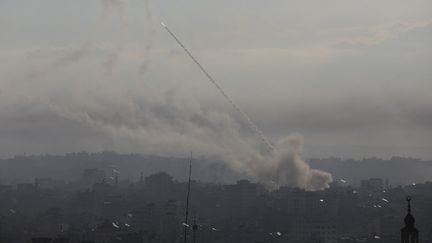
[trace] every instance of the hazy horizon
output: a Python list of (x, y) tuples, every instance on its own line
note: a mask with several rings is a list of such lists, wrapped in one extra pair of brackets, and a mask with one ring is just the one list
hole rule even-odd
[(160, 25), (163, 19), (215, 77), (233, 99), (275, 144), (294, 133), (300, 133), (305, 140), (303, 154), (307, 158), (332, 156), (346, 158), (406, 156), (432, 160), (431, 68), (432, 54), (432, 2), (424, 0), (404, 1), (315, 1), (299, 2), (278, 0), (271, 3), (259, 1), (148, 1), (128, 0), (27, 1), (5, 0), (0, 2), (0, 28), (2, 32), (0, 66), (0, 157), (9, 157), (17, 154), (64, 153), (83, 150), (92, 151), (114, 150), (120, 153), (147, 153), (171, 155), (187, 155), (191, 151), (205, 155), (232, 153), (248, 154), (259, 147), (257, 139), (241, 118), (209, 83)]
[(105, 242), (152, 243), (204, 242), (209, 243), (266, 243), (275, 242), (314, 243), (355, 243), (432, 242), (432, 0), (272, 0), (174, 0), (0, 0), (0, 243), (44, 242), (99, 243)]

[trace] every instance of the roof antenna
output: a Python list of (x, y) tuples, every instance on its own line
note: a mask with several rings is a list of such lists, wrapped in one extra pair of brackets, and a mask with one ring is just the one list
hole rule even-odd
[(187, 243), (187, 236), (188, 224), (189, 208), (190, 190), (191, 186), (191, 182), (192, 164), (192, 151), (190, 155), (189, 168), (188, 186), (187, 193), (186, 203), (185, 220), (184, 225), (185, 229), (184, 234), (184, 243)]

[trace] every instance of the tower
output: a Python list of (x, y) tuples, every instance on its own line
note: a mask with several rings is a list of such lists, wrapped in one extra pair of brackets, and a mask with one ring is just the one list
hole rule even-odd
[(188, 185), (187, 189), (186, 206), (185, 215), (185, 219), (184, 226), (185, 224), (184, 233), (184, 243), (187, 243), (187, 239), (188, 225), (189, 207), (190, 194), (191, 186), (191, 182), (192, 164), (192, 151), (189, 163), (189, 170)]
[(401, 243), (417, 243), (419, 242), (418, 238), (418, 230), (414, 227), (415, 222), (415, 218), (412, 216), (411, 211), (411, 206), (410, 201), (411, 203), (411, 197), (408, 196), (406, 199), (408, 204), (407, 213), (406, 217), (404, 219), (405, 225), (406, 226), (401, 229)]

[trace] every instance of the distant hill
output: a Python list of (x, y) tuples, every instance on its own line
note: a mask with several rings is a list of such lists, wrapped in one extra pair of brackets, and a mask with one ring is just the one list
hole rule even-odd
[[(114, 170), (119, 172), (119, 178), (134, 181), (139, 180), (141, 171), (144, 176), (162, 171), (169, 173), (176, 179), (182, 181), (187, 179), (189, 158), (181, 158), (134, 154), (118, 154), (114, 152), (89, 153), (83, 152), (61, 155), (45, 155), (17, 156), (13, 158), (0, 160), (0, 183), (30, 182), (37, 178), (48, 178), (70, 180), (76, 180), (81, 179), (85, 169), (97, 168), (104, 171), (107, 177), (114, 176)], [(394, 157), (389, 160), (374, 158), (359, 160), (343, 160), (338, 158), (310, 159), (306, 160), (312, 167), (332, 173), (335, 179), (345, 179), (348, 183), (356, 185), (360, 180), (374, 177), (388, 179), (392, 185), (418, 183), (432, 180), (432, 161), (425, 161), (413, 158)], [(230, 183), (243, 178), (251, 179), (247, 175), (234, 172), (218, 158), (194, 157), (193, 177), (197, 180), (219, 183)]]
[(432, 161), (424, 161), (416, 158), (394, 157), (392, 159), (386, 160), (378, 158), (370, 158), (359, 160), (344, 160), (337, 158), (315, 159), (311, 159), (307, 162), (314, 168), (321, 169), (331, 173), (335, 179), (343, 179), (355, 184), (360, 180), (370, 178), (377, 178), (388, 179), (391, 185), (394, 185), (418, 183), (432, 180)]
[[(103, 170), (108, 178), (114, 175), (114, 170), (119, 172), (119, 179), (138, 180), (142, 171), (144, 176), (163, 171), (168, 173), (178, 180), (186, 180), (189, 166), (189, 158), (181, 158), (134, 154), (118, 154), (114, 152), (89, 153), (84, 152), (61, 155), (42, 155), (18, 156), (8, 159), (0, 160), (0, 182), (27, 182), (32, 181), (36, 178), (48, 178), (70, 180), (74, 180), (81, 179), (85, 169), (98, 169)], [(241, 176), (233, 172), (220, 160), (202, 157), (194, 158), (194, 179), (219, 183), (234, 182)]]

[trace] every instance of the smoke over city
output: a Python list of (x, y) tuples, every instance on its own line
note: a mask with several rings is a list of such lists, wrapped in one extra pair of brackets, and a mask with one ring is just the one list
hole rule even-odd
[(201, 0), (197, 1), (121, 0), (55, 0), (33, 1), (0, 0), (0, 243), (203, 243), (282, 243), (407, 243), (432, 242), (432, 67), (432, 0), (346, 1), (263, 1)]
[(307, 189), (308, 190), (321, 190), (329, 187), (329, 183), (332, 182), (332, 177), (330, 173), (310, 168), (310, 167), (302, 158), (302, 149), (304, 142), (303, 137), (299, 134), (294, 134), (278, 143), (278, 147), (280, 150), (273, 152), (275, 153), (270, 160), (262, 159), (259, 162), (264, 168), (255, 172), (267, 182), (273, 182), (277, 186), (290, 186)]
[[(287, 185), (313, 190), (325, 189), (332, 180), (331, 174), (310, 167), (307, 160), (303, 159), (303, 142), (308, 157), (338, 156), (362, 158), (370, 156), (387, 157), (405, 154), (425, 158), (430, 156), (430, 115), (429, 76), (431, 23), (427, 16), (404, 23), (397, 18), (383, 21), (380, 15), (368, 17), (363, 24), (338, 22), (339, 26), (319, 21), (320, 28), (310, 29), (310, 22), (303, 20), (296, 25), (283, 14), (274, 12), (281, 20), (271, 19), (272, 14), (255, 18), (254, 11), (268, 6), (254, 7), (251, 13), (229, 14), (232, 9), (212, 3), (207, 7), (176, 4), (169, 8), (156, 1), (99, 0), (85, 5), (73, 3), (74, 9), (67, 9), (58, 2), (53, 3), (54, 12), (44, 4), (18, 3), (14, 10), (18, 12), (34, 8), (39, 11), (22, 13), (33, 17), (34, 22), (7, 15), (8, 30), (0, 47), (3, 52), (0, 62), (2, 90), (0, 112), (2, 126), (1, 155), (7, 157), (17, 154), (62, 153), (85, 150), (94, 152), (108, 150), (186, 157), (190, 153), (219, 157), (233, 169), (249, 176), (271, 188)], [(166, 20), (178, 36), (218, 81), (235, 104), (234, 110), (221, 96), (159, 25), (160, 18)], [(194, 6), (204, 11), (220, 10), (227, 18), (203, 20), (192, 11)], [(38, 20), (41, 10), (55, 20), (64, 15), (65, 22)], [(276, 149), (268, 152), (257, 133), (263, 134)], [(65, 13), (82, 13), (82, 19)], [(372, 17), (377, 21), (372, 27), (369, 22)], [(14, 77), (30, 72), (22, 79)], [(240, 113), (247, 114), (252, 123)], [(290, 16), (301, 13), (294, 10)], [(372, 69), (384, 64), (384, 68)]]
[(249, 129), (257, 136), (273, 158), (271, 163), (267, 162), (268, 159), (264, 158), (259, 159), (260, 156), (256, 156), (251, 162), (247, 163), (246, 170), (255, 176), (260, 175), (267, 175), (267, 177), (257, 176), (260, 180), (269, 186), (271, 181), (276, 187), (283, 186), (292, 186), (310, 190), (321, 190), (327, 188), (332, 179), (330, 174), (321, 171), (313, 170), (302, 160), (300, 155), (303, 144), (303, 139), (299, 136), (293, 136), (288, 138), (288, 147), (282, 142), (282, 152), (279, 152), (260, 129), (252, 120), (233, 100), (214, 78), (208, 72), (204, 67), (169, 28), (165, 23), (161, 22), (161, 24), (191, 59), (203, 73), (207, 79), (228, 103), (246, 123)]
[[(332, 176), (324, 172), (313, 170), (301, 159), (301, 146), (304, 144), (300, 135), (289, 137), (287, 142), (282, 142), (278, 144), (279, 149), (269, 156), (265, 150), (265, 155), (258, 152), (261, 145), (251, 131), (247, 129), (247, 124), (227, 113), (208, 109), (200, 105), (198, 101), (178, 98), (174, 92), (166, 92), (162, 99), (148, 94), (148, 99), (126, 97), (127, 94), (112, 94), (108, 95), (93, 93), (91, 97), (77, 94), (67, 97), (58, 98), (19, 96), (4, 91), (1, 113), (4, 120), (4, 124), (11, 120), (16, 120), (22, 117), (31, 117), (35, 127), (43, 126), (44, 121), (43, 117), (52, 117), (50, 124), (54, 127), (60, 127), (64, 129), (71, 129), (70, 122), (79, 127), (80, 133), (98, 134), (101, 139), (94, 145), (81, 148), (95, 151), (107, 149), (111, 149), (122, 152), (138, 152), (148, 154), (155, 154), (183, 156), (191, 151), (197, 154), (219, 157), (224, 161), (234, 170), (242, 174), (246, 174), (270, 187), (275, 188), (282, 185), (304, 188), (310, 190), (317, 190), (327, 188)], [(39, 134), (35, 132), (34, 136), (44, 142), (42, 138), (45, 131), (41, 130)], [(70, 131), (60, 131), (59, 136), (70, 133)]]
[[(319, 190), (327, 188), (332, 179), (330, 174), (312, 169), (301, 158), (302, 139), (297, 137), (289, 137), (290, 142), (280, 146), (276, 151), (263, 133), (244, 112), (240, 109), (220, 86), (213, 80), (217, 88), (234, 108), (235, 114), (203, 106), (199, 99), (187, 99), (173, 91), (153, 95), (143, 90), (142, 96), (134, 96), (126, 91), (116, 91), (108, 93), (97, 91), (75, 90), (63, 95), (38, 95), (9, 91), (5, 91), (2, 104), (6, 104), (0, 112), (5, 117), (16, 119), (20, 117), (31, 117), (34, 121), (35, 126), (42, 125), (44, 121), (37, 121), (45, 116), (52, 117), (51, 125), (63, 130), (58, 134), (68, 134), (68, 126), (78, 126), (78, 130), (99, 136), (93, 145), (86, 143), (78, 149), (91, 151), (112, 150), (123, 152), (137, 152), (149, 154), (175, 155), (180, 156), (187, 154), (191, 151), (197, 154), (219, 157), (235, 171), (249, 176), (271, 188), (282, 186), (293, 186), (311, 190)], [(86, 61), (98, 45), (96, 36), (102, 27), (110, 23), (110, 19), (118, 22), (122, 34), (128, 34), (128, 26), (125, 15), (126, 2), (119, 0), (100, 0), (101, 11), (91, 34), (82, 45), (56, 56), (50, 66), (40, 71), (45, 77), (51, 72), (60, 73), (62, 69)], [(155, 32), (149, 1), (145, 1), (143, 12), (146, 20), (150, 25), (145, 31), (149, 38), (147, 43), (143, 43), (144, 57), (138, 72), (145, 72), (150, 61), (150, 55)], [(117, 41), (106, 57), (99, 60), (106, 72), (111, 74), (120, 61), (125, 42)], [(36, 133), (34, 139), (40, 139), (43, 145), (43, 129)], [(110, 86), (102, 81), (99, 85)], [(115, 27), (111, 27), (110, 30), (117, 31)], [(83, 139), (73, 143), (82, 143)]]
[(181, 243), (282, 243), (357, 243), (432, 242), (432, 81), (432, 0), (345, 1), (256, 1), (62, 0), (26, 1), (0, 0), (0, 243)]

